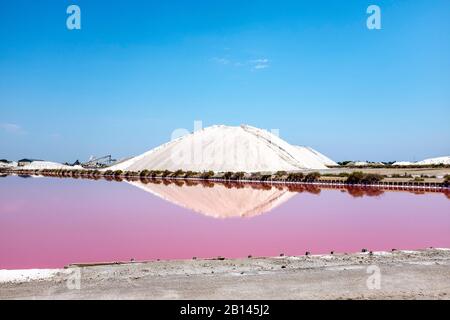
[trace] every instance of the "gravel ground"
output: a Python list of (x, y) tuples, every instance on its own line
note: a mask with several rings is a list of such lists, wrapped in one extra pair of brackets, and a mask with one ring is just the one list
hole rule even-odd
[(334, 255), (266, 258), (253, 258), (233, 260), (197, 260), (138, 262), (123, 264), (109, 264), (89, 266), (70, 266), (65, 269), (40, 272), (33, 271), (28, 280), (25, 272), (20, 276), (20, 272), (0, 271), (0, 299), (450, 299), (450, 250), (442, 249), (429, 249), (420, 251), (403, 251)]

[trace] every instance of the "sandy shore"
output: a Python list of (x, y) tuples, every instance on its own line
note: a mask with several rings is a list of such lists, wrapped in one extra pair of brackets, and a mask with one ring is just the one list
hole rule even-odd
[(137, 262), (124, 264), (111, 264), (88, 266), (71, 266), (62, 270), (29, 271), (29, 279), (26, 272), (14, 271), (0, 271), (0, 299), (251, 299), (429, 299), (450, 299), (450, 250), (440, 249), (430, 249), (421, 251), (402, 251), (338, 255), (262, 258), (253, 258), (233, 260), (200, 260)]

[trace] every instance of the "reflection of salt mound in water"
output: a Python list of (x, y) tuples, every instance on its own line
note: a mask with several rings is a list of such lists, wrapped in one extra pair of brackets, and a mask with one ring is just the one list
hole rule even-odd
[(201, 183), (197, 184), (180, 186), (174, 183), (167, 184), (161, 183), (144, 183), (140, 181), (134, 181), (129, 183), (143, 190), (153, 194), (168, 201), (208, 216), (219, 218), (242, 217), (252, 217), (270, 211), (288, 200), (298, 193), (292, 192), (285, 188), (266, 188), (248, 185), (239, 185), (239, 187), (229, 187), (223, 184), (214, 184), (213, 188)]
[(206, 128), (187, 135), (109, 168), (111, 170), (117, 170), (140, 171), (145, 169), (152, 170), (167, 170), (174, 171), (181, 169), (201, 172), (211, 170), (217, 172), (231, 171), (235, 172), (242, 171), (247, 172), (268, 171), (312, 169), (326, 169), (324, 162), (330, 162), (331, 160), (316, 152), (309, 149), (304, 149), (291, 145), (270, 132), (249, 126), (232, 127), (220, 125)]

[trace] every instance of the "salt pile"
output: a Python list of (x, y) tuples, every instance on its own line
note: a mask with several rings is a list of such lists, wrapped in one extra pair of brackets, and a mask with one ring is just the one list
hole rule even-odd
[(0, 162), (0, 168), (13, 168), (17, 166), (17, 162), (13, 162), (15, 161), (11, 162), (7, 162), (9, 163), (4, 162)]
[(419, 165), (437, 165), (439, 164), (450, 165), (450, 156), (443, 156), (445, 157), (440, 157), (427, 159), (420, 161), (415, 164)]
[(313, 148), (305, 146), (297, 146), (298, 149), (304, 154), (308, 156), (312, 156), (311, 155), (317, 159), (319, 161), (326, 166), (338, 166), (338, 164), (334, 161), (324, 155), (316, 150), (313, 149)]
[(366, 161), (358, 161), (354, 162), (351, 162), (350, 165), (357, 166), (366, 166), (370, 165), (370, 163)]
[(410, 166), (417, 165), (417, 166), (424, 165), (437, 165), (441, 164), (446, 165), (450, 165), (450, 156), (446, 156), (442, 157), (439, 157), (427, 159), (417, 162), (399, 161), (394, 163), (393, 166), (407, 166), (412, 165)]
[(59, 271), (58, 269), (29, 269), (25, 270), (0, 270), (0, 283), (20, 283), (27, 282), (35, 280), (43, 280), (57, 275)]
[(280, 171), (280, 170), (291, 171), (306, 169), (326, 169), (326, 163), (335, 163), (324, 156), (310, 149), (291, 145), (268, 131), (245, 125), (235, 127), (216, 125), (195, 132), (169, 142), (138, 156), (108, 168), (110, 170), (139, 171), (146, 170), (164, 170), (175, 171), (180, 169), (200, 172), (205, 171), (224, 172), (229, 171), (236, 172), (240, 171), (249, 172)]
[(46, 170), (44, 169), (53, 170), (59, 170), (63, 169), (67, 170), (80, 169), (84, 169), (80, 166), (72, 166), (64, 165), (59, 163), (46, 161), (34, 161), (29, 164), (22, 167), (21, 168), (21, 169), (28, 170)]
[(407, 166), (414, 165), (414, 163), (406, 161), (399, 161), (392, 164), (394, 166)]

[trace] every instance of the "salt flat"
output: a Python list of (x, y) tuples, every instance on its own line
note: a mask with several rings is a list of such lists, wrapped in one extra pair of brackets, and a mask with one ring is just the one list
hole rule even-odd
[[(183, 299), (387, 299), (450, 299), (450, 250), (430, 249), (421, 251), (399, 251), (369, 254), (365, 253), (345, 255), (310, 256), (242, 259), (234, 260), (198, 260), (166, 261), (90, 266), (72, 266), (57, 273), (52, 277), (46, 277), (24, 281), (20, 284), (11, 281), (0, 283), (0, 299)], [(379, 272), (380, 278), (379, 287), (370, 285), (374, 270)], [(76, 273), (80, 275), (79, 290), (68, 284)]]

